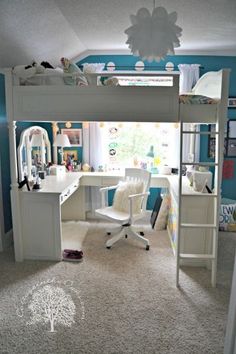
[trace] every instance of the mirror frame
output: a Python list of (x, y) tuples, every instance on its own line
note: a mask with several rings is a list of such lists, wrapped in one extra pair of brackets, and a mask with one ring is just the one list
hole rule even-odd
[(43, 128), (39, 126), (30, 126), (32, 127), (26, 129), (22, 131), (20, 138), (20, 141), (17, 149), (18, 165), (18, 172), (19, 182), (23, 180), (24, 179), (25, 171), (24, 172), (22, 153), (24, 146), (26, 150), (26, 164), (28, 180), (31, 181), (32, 179), (32, 172), (31, 174), (32, 166), (32, 148), (31, 143), (32, 135), (36, 132), (42, 135), (42, 145), (40, 146), (42, 153), (42, 161), (43, 163), (47, 163), (51, 162), (51, 144), (48, 135), (47, 131)]

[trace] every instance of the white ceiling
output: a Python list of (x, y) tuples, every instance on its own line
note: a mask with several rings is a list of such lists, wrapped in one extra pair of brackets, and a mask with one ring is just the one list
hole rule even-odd
[[(129, 14), (135, 14), (140, 7), (146, 7), (152, 10), (153, 6), (153, 0), (0, 0), (0, 66), (5, 67), (20, 64), (27, 64), (34, 60), (39, 61), (46, 60), (55, 65), (59, 64), (59, 60), (63, 56), (74, 58), (96, 51), (120, 53), (129, 53), (126, 43), (127, 36), (123, 33), (125, 29), (130, 26)], [(165, 6), (168, 12), (177, 11), (178, 15), (177, 24), (184, 29), (181, 39), (181, 47), (176, 50), (176, 54), (231, 55), (236, 55), (236, 0), (166, 0), (160, 1), (156, 0), (156, 6)]]

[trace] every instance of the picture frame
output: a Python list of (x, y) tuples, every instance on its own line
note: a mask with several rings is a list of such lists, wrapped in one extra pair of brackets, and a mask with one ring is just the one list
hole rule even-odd
[(227, 157), (236, 157), (236, 141), (235, 137), (234, 139), (229, 138), (228, 140), (227, 149)]
[(74, 129), (68, 128), (70, 129), (61, 129), (61, 133), (67, 135), (69, 140), (72, 147), (82, 147), (82, 129)]
[(236, 108), (236, 98), (234, 97), (230, 98), (228, 98), (228, 108)]
[(63, 152), (64, 157), (63, 155), (64, 162), (65, 161), (67, 161), (68, 156), (73, 156), (73, 160), (76, 161), (78, 161), (78, 150), (66, 150), (64, 147)]
[(229, 119), (228, 122), (228, 138), (232, 139), (230, 138), (235, 139), (236, 137), (236, 119)]
[[(208, 157), (214, 159), (215, 157), (215, 144), (216, 140), (215, 137), (215, 124), (209, 124), (208, 129), (210, 133), (208, 139)], [(227, 138), (228, 132), (228, 127), (226, 124), (224, 131), (224, 156), (227, 156), (227, 146), (228, 136)]]

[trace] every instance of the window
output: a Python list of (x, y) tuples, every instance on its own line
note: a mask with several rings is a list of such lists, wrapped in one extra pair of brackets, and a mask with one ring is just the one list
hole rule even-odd
[(172, 167), (177, 167), (179, 155), (179, 133), (178, 124), (166, 123), (137, 123), (117, 122), (101, 123), (100, 125), (102, 141), (103, 160), (105, 163), (108, 170), (118, 170), (127, 167), (141, 167), (150, 169), (154, 172), (158, 172), (158, 167), (162, 165), (168, 165)]

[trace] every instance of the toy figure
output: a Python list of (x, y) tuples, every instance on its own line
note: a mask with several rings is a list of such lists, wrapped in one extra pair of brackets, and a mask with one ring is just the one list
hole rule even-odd
[(78, 67), (78, 66), (72, 63), (66, 58), (62, 57), (64, 58), (61, 58), (61, 61), (63, 68), (64, 73), (67, 74), (77, 73), (77, 75), (73, 75), (64, 77), (64, 80), (65, 84), (70, 85), (75, 85), (84, 86), (88, 85), (88, 82), (86, 78), (82, 72)]

